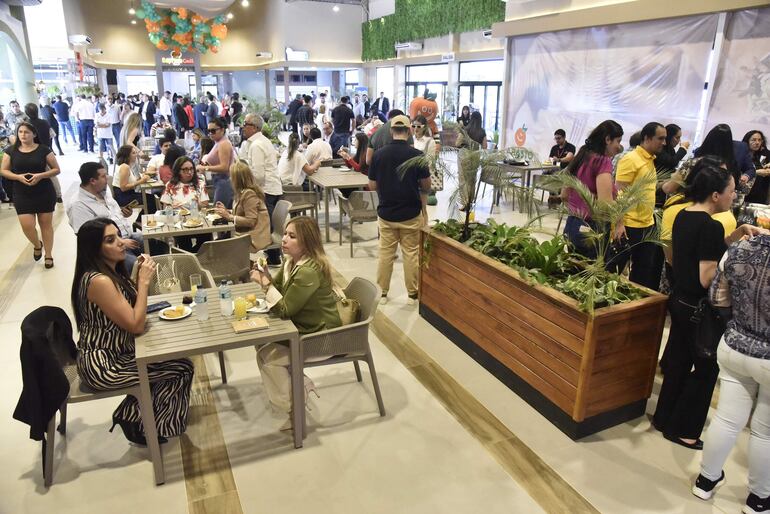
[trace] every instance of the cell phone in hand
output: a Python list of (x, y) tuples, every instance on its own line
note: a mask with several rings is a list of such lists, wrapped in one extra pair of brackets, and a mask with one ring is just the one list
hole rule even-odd
[(135, 199), (136, 200), (132, 200), (129, 204), (126, 205), (127, 208), (132, 209), (133, 209), (139, 206), (139, 201)]
[(147, 306), (146, 312), (149, 314), (150, 313), (156, 312), (166, 308), (171, 307), (171, 304), (167, 301), (163, 301), (161, 302), (155, 303)]

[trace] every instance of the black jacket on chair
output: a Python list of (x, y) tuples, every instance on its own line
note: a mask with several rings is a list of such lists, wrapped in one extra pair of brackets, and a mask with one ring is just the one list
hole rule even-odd
[(38, 441), (42, 440), (49, 420), (61, 406), (69, 394), (69, 382), (62, 369), (63, 364), (73, 363), (78, 352), (72, 337), (72, 324), (66, 313), (58, 307), (43, 306), (33, 311), (25, 317), (21, 325), (22, 339), (20, 350), (20, 357), (22, 369), (23, 389), (12, 418), (30, 425), (30, 438)]

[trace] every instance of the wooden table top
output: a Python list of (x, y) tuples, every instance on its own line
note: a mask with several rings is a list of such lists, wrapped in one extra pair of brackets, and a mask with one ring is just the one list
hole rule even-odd
[(511, 168), (518, 171), (531, 171), (544, 170), (542, 171), (556, 170), (560, 169), (560, 166), (551, 164), (535, 163), (531, 163), (527, 165), (516, 165), (500, 162), (499, 164), (508, 168)]
[(159, 188), (165, 188), (165, 184), (162, 181), (158, 180), (154, 180), (156, 181), (152, 181), (144, 183), (139, 185), (140, 190), (147, 190)]
[(179, 228), (172, 225), (167, 224), (163, 220), (164, 226), (157, 228), (146, 227), (146, 220), (151, 216), (156, 219), (156, 215), (142, 215), (142, 233), (144, 237), (156, 238), (176, 237), (180, 236), (231, 231), (235, 231), (235, 225), (231, 220), (227, 224), (215, 225), (205, 216), (201, 215), (202, 225), (198, 227), (190, 228), (184, 227), (183, 223)]
[[(193, 314), (184, 319), (173, 321), (160, 320), (158, 312), (148, 314), (145, 333), (136, 338), (136, 361), (153, 362), (246, 346), (265, 344), (271, 342), (284, 341), (298, 336), (296, 328), (290, 320), (283, 320), (271, 314), (259, 314), (249, 313), (249, 318), (262, 317), (268, 319), (269, 328), (236, 334), (231, 324), (235, 317), (221, 317), (218, 288), (207, 288), (209, 317), (207, 321), (199, 321), (193, 307)], [(265, 298), (262, 289), (255, 283), (231, 285), (233, 297), (254, 294), (259, 298)], [(173, 306), (181, 304), (182, 297), (190, 292), (178, 292), (151, 296), (148, 300), (148, 304), (164, 301), (169, 301)]]
[(357, 188), (367, 186), (369, 181), (367, 176), (353, 170), (346, 171), (342, 168), (321, 167), (312, 175), (308, 177), (311, 182), (324, 188)]

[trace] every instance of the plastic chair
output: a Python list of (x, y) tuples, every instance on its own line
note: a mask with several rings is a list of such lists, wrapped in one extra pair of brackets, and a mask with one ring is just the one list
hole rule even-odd
[(362, 383), (362, 377), (358, 361), (365, 361), (368, 365), (378, 405), (380, 416), (385, 416), (385, 410), (369, 343), (369, 326), (375, 315), (381, 296), (381, 287), (363, 278), (355, 277), (345, 289), (345, 297), (356, 300), (360, 303), (359, 322), (328, 330), (325, 330), (302, 336), (301, 342), (305, 359), (314, 357), (333, 356), (324, 360), (303, 363), (303, 369), (338, 364), (348, 362), (353, 362), (357, 381)]
[(175, 247), (171, 248), (171, 254), (182, 254), (196, 256), (202, 268), (211, 273), (215, 285), (224, 280), (230, 280), (236, 283), (249, 282), (250, 266), (251, 235), (247, 233), (231, 238), (204, 242), (196, 255), (188, 251)]
[(309, 210), (312, 217), (318, 219), (319, 201), (319, 196), (317, 191), (303, 191), (301, 186), (283, 186), (283, 199), (291, 202), (292, 205), (289, 211), (290, 215), (298, 213), (304, 214)]
[(271, 244), (262, 250), (278, 249), (281, 247), (281, 243), (283, 236), (285, 227), (289, 217), (289, 213), (292, 206), (292, 203), (286, 200), (279, 200), (275, 205), (271, 219), (272, 232), (271, 235)]
[(350, 256), (352, 259), (354, 255), (353, 244), (353, 224), (356, 222), (369, 222), (378, 220), (377, 209), (379, 202), (377, 193), (372, 191), (353, 191), (349, 198), (345, 198), (340, 191), (335, 189), (335, 195), (339, 201), (340, 213), (339, 238), (339, 245), (342, 246), (342, 238), (343, 216), (347, 215), (349, 219), (350, 237)]
[[(173, 292), (190, 291), (190, 275), (198, 273), (201, 277), (201, 288), (214, 288), (216, 284), (210, 272), (203, 268), (195, 255), (186, 253), (182, 254), (157, 255), (151, 258), (157, 263), (156, 274), (156, 279), (150, 282), (148, 294), (149, 296)], [(223, 384), (227, 383), (226, 367), (223, 352), (219, 350), (218, 354), (222, 379)], [(135, 262), (131, 277), (135, 279), (138, 273), (138, 266)]]

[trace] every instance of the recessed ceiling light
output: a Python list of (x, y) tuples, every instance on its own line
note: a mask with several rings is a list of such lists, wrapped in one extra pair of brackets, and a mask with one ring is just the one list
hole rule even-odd
[(332, 8), (333, 11), (335, 12), (339, 12), (340, 9), (338, 5), (334, 5)]
[(229, 20), (233, 19), (234, 15), (230, 12), (228, 12), (226, 16), (228, 20)]
[(135, 19), (132, 19), (131, 22), (131, 24), (136, 25), (137, 23)]
[(241, 3), (242, 6), (245, 7), (249, 7), (250, 3), (249, 0), (242, 0)]
[(132, 6), (128, 11), (128, 12), (130, 15), (134, 15), (136, 12), (134, 8)]

